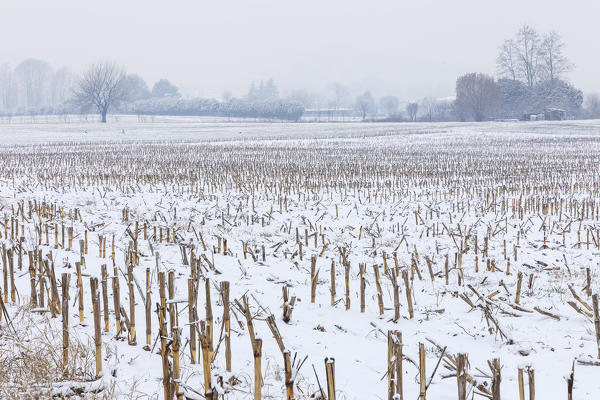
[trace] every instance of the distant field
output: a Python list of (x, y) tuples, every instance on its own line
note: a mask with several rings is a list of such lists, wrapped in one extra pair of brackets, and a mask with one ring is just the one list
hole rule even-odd
[(548, 122), (544, 121), (534, 122), (436, 123), (365, 123), (359, 122), (337, 123), (279, 123), (244, 121), (230, 121), (218, 118), (178, 117), (144, 117), (147, 122), (139, 123), (137, 116), (120, 116), (109, 118), (109, 123), (103, 124), (93, 121), (98, 119), (94, 116), (88, 117), (88, 122), (82, 122), (79, 116), (71, 116), (68, 123), (60, 122), (56, 116), (38, 116), (33, 119), (26, 117), (13, 117), (10, 123), (4, 118), (0, 124), (0, 136), (5, 144), (22, 144), (73, 141), (81, 142), (98, 141), (203, 141), (226, 140), (267, 139), (296, 139), (346, 137), (381, 136), (414, 133), (492, 133), (496, 132), (580, 135), (597, 135), (600, 131), (600, 120)]
[[(493, 388), (500, 384), (503, 399), (519, 399), (519, 370), (526, 392), (532, 375), (538, 399), (566, 398), (567, 380), (574, 367), (574, 399), (596, 400), (600, 393), (600, 328), (596, 295), (600, 288), (600, 121), (451, 123), (258, 123), (158, 117), (142, 124), (133, 115), (107, 123), (0, 123), (0, 242), (2, 246), (1, 298), (7, 309), (0, 321), (0, 398), (66, 395), (87, 398), (164, 398), (165, 389), (191, 399), (210, 398), (211, 389), (229, 399), (254, 399), (259, 380), (262, 399), (282, 399), (290, 387), (296, 399), (319, 398), (335, 386), (338, 399), (387, 399), (402, 392), (404, 399), (417, 399), (423, 382), (429, 400), (457, 400), (456, 370), (460, 353), (469, 358), (462, 372), (467, 398), (493, 398)], [(334, 382), (326, 376), (325, 357), (335, 358)], [(291, 362), (287, 369), (281, 346), (290, 353)]]

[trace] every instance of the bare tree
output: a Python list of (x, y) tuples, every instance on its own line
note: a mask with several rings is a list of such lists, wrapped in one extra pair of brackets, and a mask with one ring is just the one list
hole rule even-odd
[(450, 118), (452, 110), (451, 104), (447, 99), (442, 99), (436, 101), (434, 105), (434, 114), (433, 116), (435, 120), (440, 121), (446, 121)]
[(525, 81), (531, 89), (537, 81), (538, 64), (540, 49), (540, 37), (537, 31), (533, 28), (527, 25), (523, 25), (517, 34), (516, 40), (518, 55), (520, 60), (522, 72), (524, 76)]
[(28, 108), (39, 107), (48, 103), (48, 87), (49, 77), (52, 71), (50, 65), (45, 61), (34, 59), (26, 59), (15, 68), (15, 72), (20, 82), (23, 105)]
[(57, 70), (53, 75), (50, 84), (50, 89), (51, 103), (54, 107), (62, 104), (66, 102), (70, 97), (72, 93), (75, 82), (75, 78), (72, 72), (69, 68), (64, 67)]
[(497, 69), (500, 77), (523, 82), (531, 89), (541, 81), (555, 81), (561, 79), (561, 75), (571, 70), (573, 66), (564, 55), (564, 49), (565, 45), (560, 36), (555, 31), (541, 36), (532, 26), (523, 25), (514, 39), (506, 40), (500, 48), (497, 60)]
[(425, 97), (421, 102), (421, 104), (422, 114), (427, 121), (433, 121), (433, 118), (435, 114), (437, 102), (435, 98), (431, 97)]
[(416, 119), (419, 107), (418, 103), (414, 102), (409, 102), (406, 106), (406, 111), (409, 116), (410, 120), (414, 122)]
[(502, 94), (500, 88), (491, 76), (479, 73), (470, 73), (462, 76), (457, 79), (456, 88), (456, 97), (455, 106), (458, 114), (465, 115), (471, 114), (474, 120), (479, 121), (484, 121), (497, 111), (501, 105), (503, 100)]
[(356, 97), (356, 108), (359, 112), (361, 116), (363, 121), (365, 120), (367, 115), (374, 113), (375, 109), (375, 103), (374, 99), (369, 91), (367, 91), (363, 95)]
[(0, 109), (9, 110), (14, 109), (17, 105), (17, 83), (13, 72), (11, 66), (7, 63), (5, 63), (0, 66)]
[(517, 33), (515, 39), (506, 40), (500, 48), (500, 52), (497, 58), (497, 69), (501, 76), (507, 78), (514, 80), (523, 80), (529, 88), (533, 87), (537, 81), (538, 63), (538, 59), (540, 52), (540, 37), (535, 29), (527, 25), (523, 25)]
[(500, 76), (510, 79), (514, 81), (518, 80), (519, 74), (519, 62), (517, 53), (516, 44), (513, 39), (508, 39), (510, 40), (506, 40), (500, 48), (500, 52), (497, 58), (497, 66), (498, 72)]
[(78, 84), (74, 94), (77, 102), (83, 106), (95, 106), (101, 116), (101, 122), (106, 124), (106, 116), (109, 109), (125, 99), (127, 94), (123, 84), (126, 74), (124, 68), (112, 62), (103, 61), (92, 64), (83, 75)]
[(539, 49), (539, 70), (540, 76), (544, 79), (552, 81), (560, 78), (562, 74), (568, 72), (572, 69), (572, 65), (564, 55), (564, 49), (565, 45), (560, 36), (556, 32), (552, 31), (544, 36)]

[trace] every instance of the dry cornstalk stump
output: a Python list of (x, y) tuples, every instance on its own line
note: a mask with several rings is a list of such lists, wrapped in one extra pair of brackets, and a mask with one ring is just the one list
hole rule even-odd
[[(10, 334), (12, 318), (22, 311), (50, 324), (58, 334), (60, 380), (83, 380), (69, 365), (83, 360), (72, 348), (82, 335), (89, 337), (94, 367), (87, 379), (106, 378), (108, 366), (116, 364), (111, 349), (124, 345), (133, 354), (142, 351), (159, 368), (164, 398), (237, 396), (242, 392), (260, 400), (268, 395), (290, 399), (313, 395), (334, 399), (352, 396), (427, 399), (447, 395), (466, 400), (473, 393), (493, 400), (508, 395), (510, 382), (517, 382), (520, 399), (542, 398), (563, 375), (569, 399), (599, 388), (579, 373), (575, 382), (574, 368), (597, 368), (600, 363), (599, 283), (595, 257), (600, 249), (600, 188), (597, 177), (600, 149), (596, 138), (577, 129), (571, 136), (528, 134), (517, 136), (494, 132), (480, 136), (454, 127), (463, 135), (388, 135), (384, 142), (368, 136), (378, 133), (365, 125), (365, 138), (318, 138), (312, 143), (290, 140), (220, 142), (106, 142), (90, 144), (78, 141), (30, 146), (0, 145), (0, 192), (11, 194), (0, 197), (0, 232), (2, 275), (0, 282), (0, 330)], [(441, 324), (446, 328), (439, 334), (458, 355), (448, 356), (445, 347), (426, 348), (422, 339)], [(305, 360), (322, 360), (326, 355), (305, 343), (317, 343), (327, 349), (324, 375), (299, 370)], [(346, 352), (335, 354), (333, 343), (344, 343), (343, 349), (363, 348), (371, 356), (350, 367)], [(543, 372), (527, 366), (533, 352), (553, 360)], [(503, 354), (524, 343), (521, 364)], [(587, 358), (571, 359), (569, 348), (580, 348)], [(437, 379), (440, 364), (454, 379)], [(542, 340), (533, 336), (532, 325), (545, 335)], [(485, 373), (474, 365), (490, 360)], [(470, 344), (455, 350), (455, 343)]]

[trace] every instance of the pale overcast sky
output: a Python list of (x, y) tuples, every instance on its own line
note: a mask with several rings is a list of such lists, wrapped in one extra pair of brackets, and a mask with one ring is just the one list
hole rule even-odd
[(568, 75), (572, 82), (586, 92), (600, 91), (600, 44), (600, 0), (493, 0), (420, 0), (406, 1), (362, 0), (215, 0), (211, 1), (191, 0), (105, 0), (101, 1), (67, 0), (0, 0), (0, 63), (8, 61), (15, 64), (27, 57), (45, 59), (55, 68), (65, 65), (79, 72), (94, 60), (112, 59), (144, 77), (150, 85), (159, 78), (166, 77), (190, 94), (218, 96), (226, 89), (237, 95), (245, 93), (251, 81), (273, 77), (283, 91), (303, 87), (318, 91), (335, 81), (347, 84), (356, 92), (370, 88), (376, 95), (395, 94), (403, 99), (453, 95), (456, 77), (462, 73), (475, 71), (493, 74), (498, 46), (526, 22), (541, 31), (556, 30), (567, 44), (566, 54), (577, 67)]

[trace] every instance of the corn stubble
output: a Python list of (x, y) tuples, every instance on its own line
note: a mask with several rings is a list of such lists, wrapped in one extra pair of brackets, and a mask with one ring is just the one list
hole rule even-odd
[[(294, 328), (325, 311), (334, 320), (326, 327), (320, 324), (313, 331), (347, 333), (350, 319), (372, 326), (380, 350), (381, 388), (372, 392), (386, 393), (389, 400), (436, 398), (427, 394), (440, 383), (435, 377), (452, 378), (456, 399), (465, 400), (475, 395), (498, 400), (506, 390), (531, 400), (536, 396), (536, 376), (532, 365), (505, 365), (492, 352), (472, 366), (468, 347), (451, 356), (447, 346), (423, 335), (417, 338), (401, 333), (451, 312), (480, 315), (479, 326), (462, 327), (460, 334), (494, 340), (501, 346), (518, 344), (520, 339), (510, 325), (540, 322), (584, 321), (596, 344), (590, 357), (572, 360), (564, 397), (571, 399), (577, 390), (575, 366), (600, 366), (600, 320), (597, 275), (592, 266), (579, 264), (575, 256), (600, 251), (600, 188), (596, 175), (600, 153), (589, 139), (580, 139), (588, 151), (570, 148), (550, 159), (537, 159), (516, 150), (507, 139), (495, 139), (501, 151), (476, 138), (474, 146), (459, 138), (461, 152), (449, 151), (444, 145), (407, 143), (410, 152), (348, 141), (348, 148), (314, 147), (290, 143), (246, 143), (193, 146), (185, 142), (166, 145), (147, 143), (89, 145), (41, 146), (30, 152), (1, 150), (2, 179), (30, 189), (1, 208), (2, 273), (0, 300), (0, 322), (5, 345), (0, 346), (0, 395), (15, 391), (25, 396), (48, 395), (56, 382), (95, 382), (107, 378), (105, 343), (119, 343), (150, 352), (161, 373), (162, 399), (231, 398), (243, 394), (252, 399), (350, 398), (337, 384), (353, 371), (341, 354), (301, 355), (296, 351), (297, 339), (287, 340)], [(269, 286), (249, 288), (239, 284), (264, 268), (283, 268), (292, 264), (295, 278), (273, 272)], [(169, 200), (148, 212), (114, 200), (157, 192)], [(96, 204), (82, 205), (63, 193), (89, 191), (114, 213), (99, 219), (94, 216)], [(568, 298), (563, 307), (550, 306), (543, 300), (550, 284)], [(187, 200), (212, 207), (198, 214), (183, 206)], [(282, 291), (278, 301), (265, 304), (264, 290)], [(544, 255), (549, 250), (563, 254), (560, 262), (551, 264)], [(88, 326), (92, 341), (84, 345), (78, 332)], [(89, 391), (88, 396), (113, 393), (105, 387)], [(144, 339), (136, 336), (140, 321), (144, 321)], [(27, 327), (44, 321), (38, 334)], [(38, 194), (33, 187), (43, 187), (51, 196)], [(555, 149), (556, 143), (542, 141), (542, 146)], [(303, 366), (308, 359), (315, 375)], [(282, 373), (272, 374), (273, 362)]]

